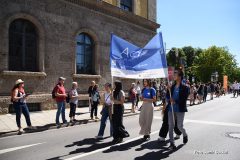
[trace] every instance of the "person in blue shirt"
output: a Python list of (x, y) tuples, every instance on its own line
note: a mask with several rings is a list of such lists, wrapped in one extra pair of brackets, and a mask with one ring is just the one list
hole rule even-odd
[(139, 133), (140, 135), (144, 135), (143, 138), (145, 140), (150, 140), (151, 126), (152, 126), (153, 114), (154, 107), (153, 102), (156, 102), (156, 90), (153, 88), (152, 87), (151, 80), (144, 79), (144, 87), (142, 91), (142, 95), (141, 98), (143, 102), (141, 109), (140, 115), (139, 118), (139, 122), (141, 129)]
[[(188, 142), (188, 136), (185, 129), (184, 130), (183, 124), (184, 120), (185, 112), (187, 112), (187, 104), (186, 106), (188, 95), (188, 91), (187, 86), (181, 83), (183, 78), (183, 73), (181, 69), (175, 71), (174, 76), (175, 84), (168, 88), (171, 92), (170, 94), (169, 90), (167, 94), (168, 103), (167, 107), (168, 111), (168, 118), (169, 130), (170, 144), (169, 149), (176, 149), (175, 143), (174, 140), (173, 133), (175, 125), (174, 120), (176, 120), (178, 129), (182, 132), (183, 136), (183, 142), (184, 144)], [(174, 119), (173, 117), (174, 115)]]

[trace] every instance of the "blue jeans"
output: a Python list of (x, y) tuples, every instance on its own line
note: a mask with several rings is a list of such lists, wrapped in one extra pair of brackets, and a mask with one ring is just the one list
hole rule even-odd
[[(109, 108), (108, 107), (104, 107), (102, 111), (102, 115), (101, 120), (100, 127), (99, 131), (98, 136), (103, 136), (104, 135), (104, 131), (106, 126), (107, 119), (109, 118), (109, 120), (110, 118), (109, 113)], [(112, 136), (113, 131), (112, 127), (112, 123), (110, 119), (110, 121), (110, 136)], [(110, 105), (109, 107), (111, 107)]]
[(21, 115), (23, 112), (23, 116), (24, 114), (26, 120), (27, 126), (31, 126), (31, 123), (29, 111), (27, 106), (26, 103), (15, 103), (14, 101), (13, 106), (14, 107), (16, 114), (16, 122), (18, 127), (21, 128)]
[(57, 102), (57, 105), (58, 109), (57, 107), (56, 120), (56, 124), (59, 124), (59, 118), (61, 112), (61, 115), (63, 123), (66, 123), (67, 122), (65, 118), (65, 101), (61, 102)]

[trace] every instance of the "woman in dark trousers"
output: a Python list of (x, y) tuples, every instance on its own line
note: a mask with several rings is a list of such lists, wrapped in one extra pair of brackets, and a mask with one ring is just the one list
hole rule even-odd
[(204, 93), (203, 98), (203, 102), (206, 102), (208, 91), (208, 84), (205, 84), (204, 87)]
[(113, 127), (113, 143), (120, 143), (124, 140), (122, 139), (129, 136), (129, 135), (125, 129), (124, 125), (123, 127), (123, 122), (124, 104), (123, 106), (125, 99), (125, 94), (123, 90), (122, 89), (122, 83), (119, 81), (115, 81), (115, 88), (113, 92), (113, 104), (114, 102), (113, 109), (112, 121)]
[(32, 128), (30, 117), (30, 116), (27, 104), (26, 105), (26, 100), (28, 96), (29, 95), (25, 94), (24, 87), (24, 81), (23, 81), (20, 79), (15, 82), (15, 86), (13, 87), (11, 97), (11, 101), (13, 102), (13, 106), (16, 112), (16, 120), (19, 132), (23, 132), (21, 125), (21, 116), (22, 112), (25, 117), (28, 128)]
[[(163, 122), (161, 128), (159, 132), (159, 136), (158, 141), (161, 142), (165, 142), (165, 140), (167, 136), (169, 130), (168, 121), (168, 109), (167, 111), (166, 106), (164, 106), (162, 111), (163, 115)], [(180, 130), (178, 129), (177, 124), (177, 120), (175, 120), (175, 124), (176, 124), (174, 128), (175, 135), (176, 133), (175, 139), (179, 139), (181, 134), (182, 134)]]
[(98, 109), (98, 105), (100, 101), (100, 95), (98, 89), (98, 85), (95, 85), (92, 92), (91, 101), (92, 105), (91, 112), (91, 118), (93, 121), (93, 113), (94, 115), (96, 120), (100, 118), (97, 117)]

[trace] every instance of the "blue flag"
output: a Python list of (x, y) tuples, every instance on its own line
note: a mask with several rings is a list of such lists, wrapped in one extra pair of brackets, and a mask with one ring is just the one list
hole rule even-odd
[(143, 48), (138, 47), (132, 44), (125, 40), (124, 40), (117, 36), (112, 34), (111, 41), (111, 52), (110, 50), (111, 70), (112, 76), (119, 77), (138, 79), (151, 78), (168, 78), (168, 70), (165, 52), (161, 33), (156, 34)]

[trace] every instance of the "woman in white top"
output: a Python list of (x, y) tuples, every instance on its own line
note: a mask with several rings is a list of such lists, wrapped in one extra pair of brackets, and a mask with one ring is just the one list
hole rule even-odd
[(101, 113), (102, 117), (101, 118), (100, 128), (97, 136), (95, 137), (98, 139), (102, 139), (104, 134), (104, 132), (106, 125), (107, 120), (109, 117), (110, 123), (110, 136), (112, 136), (113, 132), (111, 119), (112, 115), (112, 98), (111, 85), (110, 83), (106, 83), (105, 86), (105, 93), (103, 94), (103, 98), (101, 102), (103, 105), (103, 107)]
[(70, 112), (69, 116), (70, 118), (70, 122), (72, 123), (77, 120), (75, 118), (76, 108), (78, 104), (78, 91), (77, 93), (78, 84), (77, 82), (73, 82), (72, 84), (72, 88), (70, 92), (69, 91), (70, 101)]

